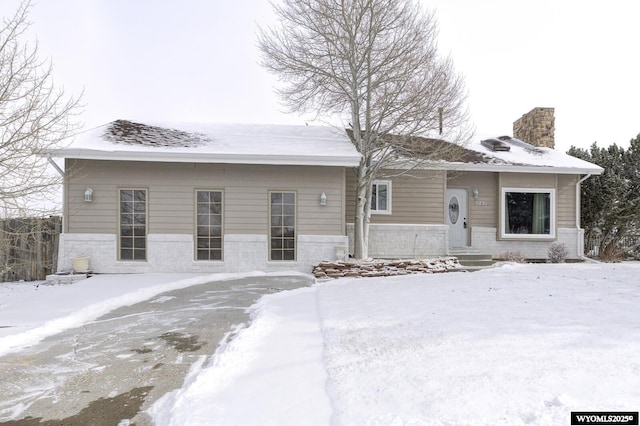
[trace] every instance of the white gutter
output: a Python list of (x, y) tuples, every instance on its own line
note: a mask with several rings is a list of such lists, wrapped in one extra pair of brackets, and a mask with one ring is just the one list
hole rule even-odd
[[(581, 184), (593, 175), (592, 174), (588, 174), (580, 179), (576, 184), (576, 224), (577, 236), (580, 231), (581, 219), (580, 215), (581, 211), (580, 204), (581, 188)], [(584, 245), (580, 248), (580, 241), (578, 237), (577, 240), (577, 254), (578, 258), (584, 261), (595, 263), (602, 263), (584, 256)]]
[(455, 163), (448, 167), (451, 170), (455, 170), (485, 172), (502, 172), (525, 173), (552, 174), (581, 174), (598, 175), (602, 173), (602, 169), (585, 168), (575, 167), (542, 166), (528, 165), (524, 165), (490, 164), (471, 164), (459, 166)]
[[(65, 174), (63, 170), (57, 165), (50, 155), (47, 155), (47, 160), (56, 170), (63, 178), (62, 191), (62, 215), (61, 232), (64, 233), (65, 220), (66, 200), (66, 189)], [(58, 265), (55, 265), (57, 271)]]
[(51, 157), (49, 154), (47, 157), (48, 162), (53, 166), (60, 175), (64, 178), (64, 171), (61, 169), (60, 168)]
[(275, 155), (232, 153), (219, 153), (215, 154), (209, 153), (160, 151), (161, 152), (137, 151), (105, 151), (86, 149), (64, 149), (49, 151), (50, 156), (78, 159), (101, 160), (144, 161), (171, 162), (208, 163), (243, 164), (290, 165), (309, 165), (355, 167), (359, 165), (360, 159), (360, 154), (350, 155), (289, 155), (285, 154)]
[(567, 167), (536, 165), (516, 164), (494, 163), (458, 163), (452, 162), (448, 163), (444, 162), (439, 163), (421, 162), (408, 162), (401, 165), (389, 167), (392, 169), (403, 169), (412, 168), (428, 170), (446, 170), (476, 172), (501, 172), (524, 173), (549, 174), (580, 174), (599, 175), (605, 170), (598, 166), (588, 167)]

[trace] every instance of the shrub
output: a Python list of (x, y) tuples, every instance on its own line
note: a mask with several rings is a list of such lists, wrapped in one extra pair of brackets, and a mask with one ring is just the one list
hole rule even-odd
[(500, 255), (499, 254), (499, 259), (506, 261), (514, 262), (519, 263), (525, 263), (526, 259), (519, 251), (517, 251), (508, 250)]
[(548, 254), (548, 260), (552, 263), (563, 263), (567, 257), (568, 253), (567, 249), (565, 245), (560, 243), (553, 243), (549, 249)]

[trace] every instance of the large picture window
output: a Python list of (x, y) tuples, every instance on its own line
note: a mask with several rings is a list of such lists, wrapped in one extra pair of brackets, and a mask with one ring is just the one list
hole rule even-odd
[(503, 208), (503, 213), (502, 236), (506, 238), (555, 238), (555, 189), (533, 189), (503, 188), (502, 192)]
[(295, 192), (269, 192), (270, 202), (270, 260), (277, 261), (294, 261), (296, 258), (296, 196)]
[(222, 234), (223, 222), (223, 195), (222, 191), (197, 190), (196, 193), (196, 260), (222, 260), (223, 256), (223, 238)]
[(381, 181), (378, 180), (373, 182), (372, 186), (371, 199), (371, 213), (378, 214), (391, 214), (391, 181)]
[(119, 260), (131, 260), (142, 261), (146, 260), (147, 213), (147, 190), (143, 189), (121, 189), (119, 192), (119, 209), (120, 213), (119, 222)]

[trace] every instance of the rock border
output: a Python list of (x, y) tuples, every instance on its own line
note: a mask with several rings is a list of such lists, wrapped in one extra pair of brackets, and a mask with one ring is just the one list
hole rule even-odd
[(391, 260), (332, 261), (323, 261), (313, 268), (312, 273), (317, 280), (324, 280), (342, 278), (352, 278), (383, 277), (425, 273), (441, 273), (461, 268), (461, 265), (456, 257), (442, 257), (431, 259)]

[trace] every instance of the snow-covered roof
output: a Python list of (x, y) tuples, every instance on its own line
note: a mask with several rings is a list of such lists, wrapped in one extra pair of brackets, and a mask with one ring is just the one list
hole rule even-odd
[[(79, 134), (68, 147), (52, 150), (47, 153), (55, 157), (106, 160), (220, 163), (288, 165), (314, 165), (356, 167), (361, 158), (346, 131), (331, 127), (313, 126), (232, 124), (153, 124), (118, 120)], [(554, 149), (535, 147), (511, 137), (490, 135), (477, 135), (456, 154), (459, 159), (429, 160), (421, 167), (472, 171), (515, 172), (575, 174), (602, 174), (603, 168)], [(423, 139), (425, 153), (434, 144), (451, 144), (433, 139)], [(492, 150), (486, 140), (497, 140), (504, 145), (503, 150)]]
[(290, 165), (358, 166), (360, 157), (345, 131), (329, 127), (315, 126), (230, 124), (195, 124), (191, 123), (171, 124), (140, 123), (124, 120), (119, 120), (84, 132), (76, 136), (68, 147), (52, 150), (47, 154), (57, 157), (102, 160), (189, 162)]
[[(554, 149), (534, 146), (520, 140), (507, 136), (485, 135), (476, 135), (468, 143), (463, 146), (465, 153), (460, 161), (451, 160), (445, 161), (430, 161), (424, 166), (469, 171), (492, 171), (529, 173), (589, 174), (600, 175), (604, 169), (599, 166)], [(503, 146), (495, 150), (490, 148), (491, 143), (481, 143), (488, 140), (501, 142)]]

